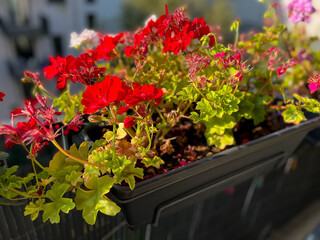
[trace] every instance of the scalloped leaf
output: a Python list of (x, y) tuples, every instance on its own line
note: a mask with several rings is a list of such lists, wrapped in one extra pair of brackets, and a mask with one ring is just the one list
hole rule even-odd
[(207, 139), (208, 145), (214, 145), (218, 148), (222, 150), (223, 149), (227, 146), (229, 145), (233, 145), (235, 142), (234, 138), (232, 134), (228, 134), (226, 133), (222, 135), (218, 135), (216, 134), (208, 136)]
[(97, 213), (100, 211), (107, 215), (113, 216), (117, 214), (121, 209), (113, 202), (104, 195), (108, 193), (115, 182), (111, 177), (106, 175), (101, 177), (94, 176), (90, 177), (85, 185), (88, 190), (79, 189), (77, 190), (75, 200), (77, 210), (82, 210), (82, 215), (87, 223), (93, 225), (96, 221)]
[(43, 210), (43, 206), (45, 202), (45, 199), (41, 199), (41, 198), (36, 201), (37, 202), (32, 202), (32, 201), (25, 207), (24, 216), (30, 215), (32, 221), (34, 221), (38, 216), (40, 211)]
[(291, 104), (290, 104), (286, 106), (286, 110), (282, 112), (283, 117), (284, 121), (288, 123), (299, 124), (301, 121), (306, 120), (306, 119), (303, 112), (296, 107), (295, 105)]
[(164, 164), (164, 162), (160, 157), (156, 156), (152, 159), (148, 158), (147, 157), (142, 159), (142, 163), (147, 167), (153, 166), (154, 167), (159, 169), (161, 164)]
[(59, 223), (60, 221), (60, 217), (59, 215), (60, 211), (67, 213), (76, 206), (75, 205), (75, 204), (71, 198), (63, 198), (64, 193), (65, 194), (69, 187), (69, 185), (65, 183), (59, 184), (61, 183), (56, 182), (52, 185), (51, 190), (46, 191), (46, 196), (48, 196), (52, 202), (47, 203), (43, 205), (43, 222), (45, 222), (49, 219), (51, 223)]

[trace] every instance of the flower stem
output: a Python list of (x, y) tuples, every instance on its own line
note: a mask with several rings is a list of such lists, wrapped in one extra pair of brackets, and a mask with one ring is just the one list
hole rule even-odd
[(32, 196), (28, 195), (30, 194), (25, 193), (13, 188), (9, 188), (9, 190), (17, 194), (26, 198), (32, 198)]
[(148, 125), (146, 123), (145, 128), (149, 143), (147, 150), (148, 152), (150, 150), (151, 146), (151, 141), (149, 129)]
[(36, 183), (38, 187), (39, 190), (41, 188), (40, 185), (38, 178), (38, 177), (35, 166), (34, 161), (35, 158), (33, 156), (31, 159), (33, 170), (35, 175)]
[(67, 156), (74, 160), (83, 164), (86, 164), (97, 167), (101, 166), (99, 164), (91, 163), (87, 161), (80, 159), (70, 154), (59, 145), (56, 141), (57, 140), (52, 140), (52, 142), (58, 149), (60, 151)]
[(113, 132), (112, 147), (113, 150), (112, 159), (114, 163), (116, 160), (116, 154), (115, 147), (116, 133), (116, 124), (113, 124)]

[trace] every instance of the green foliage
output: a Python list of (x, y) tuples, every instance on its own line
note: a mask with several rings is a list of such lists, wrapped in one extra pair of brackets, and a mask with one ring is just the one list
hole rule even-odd
[(82, 97), (81, 98), (82, 93), (81, 92), (77, 95), (70, 95), (69, 88), (60, 95), (60, 97), (54, 99), (53, 103), (53, 107), (54, 106), (58, 107), (59, 111), (64, 111), (65, 115), (63, 123), (68, 123), (75, 117), (75, 113), (78, 112), (78, 113), (82, 113), (84, 109), (84, 107), (81, 103)]
[(320, 104), (317, 100), (308, 98), (302, 97), (296, 94), (294, 94), (294, 97), (300, 102), (304, 104), (302, 107), (308, 111), (314, 113), (320, 113)]
[(63, 198), (63, 196), (66, 192), (69, 187), (69, 185), (65, 183), (60, 184), (56, 182), (52, 185), (51, 190), (48, 190), (46, 196), (53, 202), (47, 202), (47, 203), (43, 205), (43, 222), (47, 221), (49, 219), (51, 223), (58, 223), (60, 222), (60, 218), (59, 213), (61, 211), (65, 213), (67, 213), (76, 206), (75, 205), (75, 204), (71, 198)]
[(291, 123), (298, 124), (302, 121), (306, 119), (303, 112), (296, 107), (295, 105), (291, 104), (286, 106), (286, 110), (282, 113), (284, 121), (288, 123)]
[(123, 181), (127, 182), (130, 188), (130, 189), (134, 189), (135, 185), (135, 178), (133, 177), (137, 177), (143, 179), (144, 174), (143, 173), (143, 169), (141, 168), (136, 168), (135, 165), (135, 161), (134, 157), (133, 157), (129, 159), (124, 156), (120, 157), (117, 157), (117, 162), (114, 169), (113, 168), (113, 172), (115, 176), (115, 183), (119, 183)]
[(40, 212), (41, 211), (43, 210), (43, 206), (45, 202), (45, 199), (40, 198), (34, 202), (32, 201), (25, 207), (24, 216), (30, 215), (32, 221), (34, 221), (38, 216)]
[(89, 178), (85, 185), (87, 190), (79, 189), (77, 190), (75, 200), (77, 210), (82, 210), (82, 215), (86, 222), (92, 225), (95, 223), (97, 214), (100, 211), (105, 214), (112, 216), (116, 215), (120, 210), (118, 206), (108, 198), (105, 196), (109, 191), (112, 186), (116, 181), (110, 177), (106, 175), (102, 177), (93, 176)]
[(145, 164), (146, 167), (148, 167), (152, 166), (156, 168), (160, 168), (160, 165), (165, 163), (164, 162), (160, 157), (155, 156), (153, 159), (149, 158), (146, 157), (142, 159), (142, 163)]
[(239, 104), (241, 100), (238, 95), (233, 94), (231, 86), (223, 85), (219, 90), (215, 91), (211, 91), (207, 93), (206, 98), (202, 98), (197, 104), (196, 109), (200, 112), (191, 112), (190, 117), (195, 122), (201, 122), (206, 126), (205, 136), (207, 140), (208, 145), (214, 145), (219, 148), (222, 149), (229, 145), (233, 144), (234, 142), (233, 136), (229, 134), (225, 134), (226, 130), (234, 128), (235, 118), (231, 115), (239, 110)]

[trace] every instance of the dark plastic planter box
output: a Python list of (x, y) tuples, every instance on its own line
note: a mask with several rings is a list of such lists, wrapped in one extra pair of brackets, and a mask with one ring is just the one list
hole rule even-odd
[(292, 126), (248, 143), (227, 150), (196, 162), (190, 164), (182, 168), (176, 169), (138, 184), (134, 190), (131, 190), (127, 187), (117, 185), (112, 188), (110, 197), (120, 206), (127, 222), (129, 226), (136, 227), (151, 223), (156, 226), (161, 215), (175, 211), (191, 203), (205, 198), (244, 181), (259, 174), (266, 173), (278, 166), (283, 164), (294, 151), (309, 131), (320, 126), (320, 118), (319, 116), (295, 126)]

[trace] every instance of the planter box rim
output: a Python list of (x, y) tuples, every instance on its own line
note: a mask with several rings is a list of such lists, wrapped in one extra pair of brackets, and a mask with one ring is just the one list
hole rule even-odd
[[(140, 195), (139, 189), (144, 188), (149, 185), (154, 185), (160, 179), (169, 178), (173, 175), (179, 174), (180, 172), (184, 172), (191, 168), (194, 168), (195, 166), (203, 164), (203, 162), (211, 161), (241, 150), (245, 150), (257, 145), (261, 144), (269, 139), (275, 139), (283, 134), (283, 133), (295, 135), (297, 131), (304, 131), (308, 132), (315, 128), (320, 127), (320, 116), (317, 116), (303, 122), (298, 125), (294, 125), (286, 127), (280, 130), (241, 145), (230, 148), (221, 152), (215, 154), (209, 157), (205, 157), (197, 161), (191, 163), (185, 166), (175, 169), (169, 171), (160, 175), (155, 176), (151, 178), (136, 184), (135, 189), (131, 190), (128, 186), (115, 185), (112, 187), (118, 191), (125, 192), (132, 196), (128, 197), (129, 198), (134, 197)], [(119, 198), (119, 200), (125, 200), (125, 198)]]

